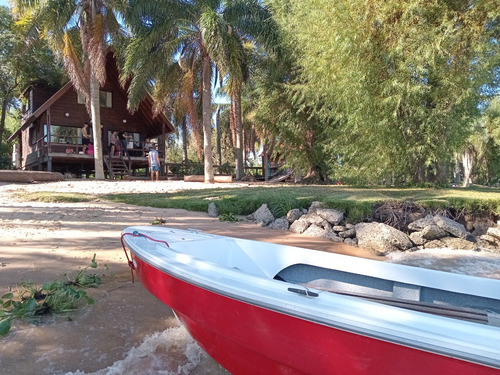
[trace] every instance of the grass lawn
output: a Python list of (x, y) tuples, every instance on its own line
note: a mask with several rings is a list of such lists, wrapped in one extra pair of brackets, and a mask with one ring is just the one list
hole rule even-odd
[(500, 189), (476, 186), (469, 188), (432, 189), (424, 188), (391, 188), (387, 187), (363, 188), (355, 188), (346, 186), (275, 185), (264, 186), (260, 185), (241, 188), (222, 188), (195, 190), (187, 190), (173, 193), (157, 194), (111, 194), (100, 197), (108, 200), (130, 204), (163, 208), (180, 208), (195, 211), (207, 211), (210, 202), (215, 202), (221, 214), (247, 215), (258, 209), (263, 203), (267, 203), (275, 217), (280, 217), (293, 208), (308, 208), (313, 200), (322, 202), (328, 207), (335, 208), (344, 212), (349, 220), (355, 222), (371, 214), (373, 207), (385, 202), (412, 201), (431, 209), (454, 209), (472, 213), (493, 213), (500, 217)]

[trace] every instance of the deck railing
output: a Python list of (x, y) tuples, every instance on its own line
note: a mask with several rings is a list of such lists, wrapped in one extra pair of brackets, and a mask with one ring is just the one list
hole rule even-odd
[[(56, 141), (47, 142), (47, 136), (43, 136), (37, 140), (32, 150), (32, 153), (36, 153), (39, 157), (54, 153), (80, 154), (84, 154), (84, 148), (87, 148), (87, 155), (92, 153), (88, 151), (90, 147), (86, 147), (81, 142), (81, 137), (77, 137), (67, 136), (61, 137)], [(127, 152), (126, 157), (146, 157), (149, 149), (144, 148), (145, 142), (135, 142), (134, 148), (127, 148)], [(108, 156), (110, 151), (109, 146), (103, 144), (103, 154)], [(163, 151), (158, 150), (161, 159), (163, 156)]]

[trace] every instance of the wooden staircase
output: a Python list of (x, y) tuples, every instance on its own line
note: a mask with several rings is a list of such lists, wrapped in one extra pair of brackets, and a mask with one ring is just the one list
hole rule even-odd
[(114, 179), (118, 176), (130, 176), (130, 170), (122, 156), (111, 156), (107, 155), (104, 159), (110, 175), (110, 179)]

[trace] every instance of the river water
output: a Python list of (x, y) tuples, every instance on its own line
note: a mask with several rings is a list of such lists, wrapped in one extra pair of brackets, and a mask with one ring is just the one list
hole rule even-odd
[(147, 336), (143, 342), (129, 350), (125, 355), (124, 359), (117, 361), (110, 366), (94, 372), (84, 372), (80, 371), (72, 372), (68, 372), (64, 375), (115, 375), (124, 374), (151, 375), (155, 374), (168, 375), (180, 375), (185, 374), (198, 375), (211, 374), (216, 375), (229, 373), (209, 357), (190, 336), (188, 332), (181, 326), (176, 326)]

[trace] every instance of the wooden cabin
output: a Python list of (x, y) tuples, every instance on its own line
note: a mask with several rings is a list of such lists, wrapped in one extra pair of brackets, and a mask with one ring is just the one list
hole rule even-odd
[[(75, 90), (72, 84), (69, 82), (58, 90), (51, 89), (42, 83), (35, 83), (26, 89), (23, 96), (23, 115), (20, 128), (8, 139), (15, 141), (13, 160), (16, 168), (24, 170), (35, 170), (71, 173), (77, 176), (93, 174), (94, 166), (94, 158), (91, 148), (86, 150), (82, 142), (82, 130), (84, 122), (92, 123), (86, 108), (84, 97)], [(165, 154), (165, 141), (167, 134), (173, 132), (174, 128), (164, 114), (153, 114), (153, 100), (149, 96), (142, 100), (137, 111), (132, 113), (127, 109), (128, 93), (120, 84), (117, 65), (113, 53), (109, 51), (106, 64), (107, 76), (105, 85), (100, 88), (100, 110), (104, 167), (111, 178), (118, 174), (133, 174), (137, 171), (148, 167), (147, 157), (146, 140), (153, 140), (163, 162)], [(125, 131), (129, 137), (127, 156), (110, 155), (110, 134), (115, 131)]]

